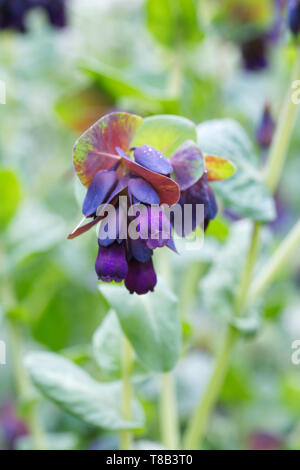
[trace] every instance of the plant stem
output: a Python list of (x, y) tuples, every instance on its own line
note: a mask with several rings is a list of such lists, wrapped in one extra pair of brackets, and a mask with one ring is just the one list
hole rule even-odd
[(291, 83), (285, 98), (280, 116), (270, 150), (268, 162), (265, 172), (265, 180), (271, 192), (274, 192), (277, 186), (280, 176), (287, 154), (288, 148), (295, 123), (299, 106), (292, 101), (292, 91), (291, 84), (300, 77), (300, 47), (296, 51), (296, 56), (291, 79)]
[(259, 249), (261, 225), (258, 223), (254, 223), (252, 233), (249, 249), (246, 262), (245, 267), (242, 274), (239, 289), (238, 288), (235, 304), (235, 316), (242, 316), (244, 313), (247, 299), (247, 295), (253, 272), (255, 265), (255, 263)]
[[(130, 421), (132, 417), (132, 396), (133, 396), (131, 380), (131, 376), (133, 361), (133, 357), (131, 345), (124, 334), (123, 340), (122, 363), (122, 381), (123, 385), (122, 402), (122, 415), (125, 420)], [(132, 432), (129, 430), (122, 430), (120, 433), (120, 450), (130, 450), (132, 447)]]
[(160, 423), (161, 429), (162, 441), (166, 449), (174, 450), (178, 450), (180, 446), (179, 431), (179, 427), (177, 409), (176, 393), (174, 375), (171, 371), (162, 375), (162, 389), (160, 401)]
[[(203, 396), (187, 428), (185, 439), (185, 449), (195, 449), (199, 445), (204, 434), (207, 420), (216, 402), (227, 371), (231, 353), (239, 334), (228, 324), (223, 344), (220, 349), (211, 378)], [(297, 114), (297, 106), (292, 102), (291, 87), (286, 96), (270, 151), (269, 158), (265, 173), (265, 180), (272, 194), (276, 189), (286, 156)], [(285, 259), (290, 256), (300, 241), (300, 221), (275, 254), (252, 287), (250, 294), (252, 299), (258, 296), (266, 286), (270, 283)], [(236, 316), (243, 314), (248, 301), (248, 294), (259, 246), (260, 224), (254, 223), (250, 246), (234, 308)], [(300, 49), (298, 49), (292, 75), (292, 82), (300, 76)]]
[(237, 338), (237, 332), (232, 327), (228, 326), (225, 335), (224, 339), (217, 356), (213, 372), (207, 386), (203, 396), (202, 396), (186, 432), (184, 440), (184, 448), (187, 450), (196, 450), (201, 444), (206, 426), (207, 420), (214, 406), (220, 392), (224, 380), (228, 365), (231, 352)]
[(252, 303), (255, 299), (261, 295), (264, 290), (268, 287), (283, 265), (287, 263), (300, 245), (300, 220), (297, 223), (277, 249), (272, 257), (255, 280), (253, 282), (250, 289), (248, 300), (249, 303)]
[[(16, 384), (18, 395), (21, 401), (24, 400), (28, 397), (30, 388), (30, 382), (26, 371), (24, 367), (22, 359), (24, 355), (23, 348), (21, 326), (14, 321), (10, 321), (9, 326), (10, 338)], [(44, 450), (47, 448), (45, 435), (37, 414), (36, 405), (31, 402), (26, 410), (26, 421), (36, 450)]]

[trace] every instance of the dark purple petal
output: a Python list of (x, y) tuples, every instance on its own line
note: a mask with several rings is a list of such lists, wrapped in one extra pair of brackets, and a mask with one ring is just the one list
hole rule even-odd
[(138, 201), (143, 203), (152, 205), (153, 204), (160, 204), (160, 199), (157, 193), (150, 183), (141, 178), (132, 178), (129, 180), (128, 187), (129, 193)]
[(95, 265), (95, 269), (98, 276), (98, 279), (107, 282), (120, 282), (126, 278), (128, 271), (128, 266), (126, 258), (125, 247), (124, 243), (120, 244), (116, 242), (108, 247), (99, 246), (98, 254)]
[(67, 20), (66, 9), (65, 0), (48, 0), (46, 3), (45, 7), (49, 17), (50, 23), (54, 26), (58, 28), (62, 28), (66, 26)]
[(114, 171), (101, 170), (97, 172), (89, 186), (86, 196), (84, 200), (82, 211), (85, 216), (88, 217), (96, 213), (98, 206), (103, 203), (110, 192), (111, 192), (115, 185), (117, 180), (117, 173)]
[(131, 254), (133, 258), (142, 263), (144, 263), (148, 261), (151, 257), (153, 253), (153, 251), (147, 246), (145, 241), (139, 238), (136, 240), (129, 240), (129, 245)]
[(256, 71), (261, 70), (267, 67), (268, 63), (268, 57), (267, 59), (268, 51), (268, 43), (267, 39), (265, 35), (261, 35), (247, 40), (243, 44), (242, 42), (241, 50), (244, 64), (244, 68), (249, 71)]
[(140, 295), (145, 294), (150, 291), (153, 291), (157, 281), (156, 273), (155, 273), (152, 261), (151, 259), (145, 263), (141, 263), (132, 258), (128, 265), (128, 272), (127, 276), (125, 280), (125, 285), (131, 294), (135, 292)]
[(271, 112), (270, 105), (267, 103), (264, 108), (264, 111), (257, 129), (256, 136), (257, 141), (260, 146), (267, 149), (270, 145), (271, 143), (275, 128), (275, 123), (272, 117)]
[(175, 180), (178, 184), (181, 190), (185, 190), (194, 184), (200, 179), (204, 172), (205, 167), (204, 162), (204, 157), (201, 151), (197, 145), (193, 141), (189, 141), (180, 146), (179, 148), (171, 158), (170, 161), (172, 164), (174, 172)]
[(153, 147), (147, 145), (143, 145), (143, 146), (136, 148), (134, 152), (135, 161), (144, 167), (152, 171), (159, 173), (163, 175), (168, 175), (173, 172), (172, 166), (166, 157), (159, 152), (158, 150)]
[(167, 244), (168, 248), (169, 248), (176, 253), (178, 253), (177, 249), (176, 248), (175, 243), (172, 236), (171, 235), (170, 239), (169, 239)]
[[(203, 225), (205, 231), (210, 220), (214, 219), (218, 211), (216, 200), (213, 192), (207, 183), (207, 177), (205, 174), (198, 182), (187, 190), (182, 192), (180, 202), (179, 202), (182, 207), (182, 231), (179, 235), (187, 236), (195, 229), (197, 225)], [(204, 220), (197, 220), (197, 204), (204, 205)], [(184, 206), (187, 204), (191, 205), (191, 213)], [(178, 233), (178, 230), (175, 225), (175, 229)], [(186, 219), (190, 216), (190, 220)]]

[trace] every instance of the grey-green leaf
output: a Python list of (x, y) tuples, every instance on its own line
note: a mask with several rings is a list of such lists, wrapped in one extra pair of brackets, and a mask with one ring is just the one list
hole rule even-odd
[(147, 369), (157, 371), (167, 371), (172, 369), (176, 364), (179, 354), (181, 343), (181, 325), (179, 316), (177, 299), (162, 279), (160, 279), (155, 291), (141, 296), (129, 294), (122, 286), (112, 285), (101, 285), (99, 289), (103, 295), (117, 314), (122, 328), (132, 345), (138, 358)]
[(143, 410), (138, 402), (135, 399), (132, 404), (132, 414), (133, 418), (130, 422), (123, 419), (121, 412), (121, 382), (100, 383), (96, 381), (91, 377), (82, 369), (67, 359), (62, 357), (57, 354), (43, 352), (41, 353), (31, 353), (26, 358), (25, 363), (30, 376), (34, 384), (42, 394), (57, 404), (66, 411), (70, 413), (89, 424), (96, 427), (112, 430), (141, 428), (143, 424), (144, 418)]
[(251, 142), (243, 128), (236, 122), (230, 119), (215, 120), (209, 121), (200, 124), (197, 129), (198, 144), (203, 152), (214, 154), (230, 159), (236, 166), (236, 171), (235, 175), (227, 180), (212, 183), (213, 189), (226, 207), (232, 210), (239, 216), (253, 219), (259, 221), (265, 222), (273, 220), (275, 216), (275, 209), (274, 202), (265, 184), (262, 179), (262, 173), (258, 171), (258, 158)]

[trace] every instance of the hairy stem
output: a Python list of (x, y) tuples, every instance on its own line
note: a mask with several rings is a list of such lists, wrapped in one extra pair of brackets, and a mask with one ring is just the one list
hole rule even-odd
[[(130, 421), (132, 417), (132, 402), (133, 394), (131, 380), (131, 376), (133, 361), (133, 357), (131, 345), (124, 334), (123, 340), (122, 363), (122, 382), (123, 386), (122, 395), (122, 415), (125, 420)], [(120, 433), (120, 450), (130, 450), (132, 447), (132, 432), (128, 430), (122, 430)]]
[(160, 422), (162, 441), (166, 449), (174, 450), (179, 449), (180, 445), (179, 440), (179, 427), (177, 410), (176, 393), (174, 376), (172, 372), (162, 374), (162, 383), (160, 403)]

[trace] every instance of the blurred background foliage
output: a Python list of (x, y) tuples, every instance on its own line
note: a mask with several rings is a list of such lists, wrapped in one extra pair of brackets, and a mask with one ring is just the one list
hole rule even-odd
[[(50, 28), (42, 12), (34, 11), (27, 16), (28, 34), (0, 31), (0, 79), (6, 83), (7, 103), (0, 106), (0, 339), (7, 342), (7, 366), (0, 365), (0, 447), (28, 448), (32, 445), (22, 420), (22, 405), (17, 400), (10, 349), (9, 328), (5, 316), (23, 327), (26, 350), (45, 350), (56, 351), (86, 368), (94, 377), (109, 381), (113, 377), (95, 361), (91, 352), (92, 336), (109, 308), (97, 289), (97, 281), (93, 268), (96, 252), (95, 231), (70, 242), (65, 237), (80, 218), (81, 187), (74, 181), (71, 154), (74, 141), (88, 126), (106, 112), (113, 110), (125, 110), (146, 116), (157, 113), (180, 114), (198, 123), (210, 119), (228, 117), (239, 120), (256, 146), (255, 135), (265, 102), (270, 101), (273, 115), (277, 117), (286, 88), (293, 53), (284, 27), (279, 40), (268, 46), (268, 65), (258, 71), (246, 71), (242, 46), (245, 41), (269, 31), (276, 18), (275, 0), (201, 0), (129, 0), (68, 0), (68, 26), (59, 32)], [(237, 347), (218, 405), (210, 421), (206, 442), (208, 448), (300, 448), (300, 371), (291, 361), (291, 342), (300, 337), (300, 263), (297, 257), (262, 299), (262, 331)], [(197, 252), (182, 250), (180, 257), (172, 254), (167, 262), (172, 263), (174, 290), (179, 293), (179, 302), (183, 323), (183, 339), (182, 356), (176, 369), (178, 400), (182, 427), (190, 414), (203, 390), (211, 369), (213, 354), (223, 327), (222, 312), (211, 312), (211, 305), (224, 305), (223, 279), (215, 266), (222, 257), (229, 238), (242, 222), (235, 222), (236, 217), (221, 208), (218, 218), (210, 225), (204, 244)], [(53, 448), (117, 448), (117, 436), (88, 425), (64, 412), (48, 401), (41, 400), (41, 413)], [(265, 235), (269, 247), (274, 247), (299, 216), (300, 134), (296, 130), (276, 198), (277, 218), (267, 229)], [(155, 374), (145, 375), (141, 366), (137, 365), (136, 386), (148, 420), (147, 430), (137, 431), (137, 438), (147, 447), (146, 441), (158, 441), (157, 403), (159, 398), (158, 378)], [(235, 250), (227, 267), (233, 270), (239, 248), (235, 244)], [(236, 289), (224, 271), (228, 289)], [(220, 290), (209, 290), (209, 282)], [(205, 279), (198, 286), (199, 275)], [(265, 251), (260, 263), (269, 255)], [(261, 163), (266, 158), (262, 150)]]

